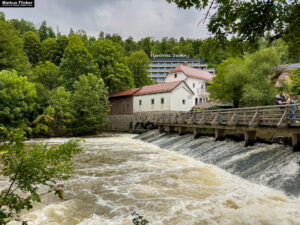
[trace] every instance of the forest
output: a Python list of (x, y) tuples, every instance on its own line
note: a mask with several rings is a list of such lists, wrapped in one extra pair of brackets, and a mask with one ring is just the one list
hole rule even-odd
[(124, 39), (119, 34), (107, 34), (100, 30), (98, 37), (90, 36), (82, 29), (75, 31), (71, 28), (69, 34), (65, 35), (57, 32), (44, 21), (38, 26), (29, 21), (14, 19), (5, 20), (5, 13), (0, 13), (0, 41), (1, 45), (0, 68), (0, 102), (1, 108), (0, 117), (1, 125), (9, 127), (16, 127), (34, 120), (38, 115), (45, 114), (55, 118), (49, 125), (51, 135), (82, 135), (96, 133), (104, 128), (109, 109), (108, 92), (118, 91), (138, 87), (152, 83), (147, 71), (150, 53), (161, 54), (184, 54), (190, 57), (200, 57), (208, 66), (217, 68), (217, 74), (209, 88), (212, 98), (219, 101), (231, 102), (236, 106), (248, 106), (273, 104), (274, 96), (281, 91), (286, 91), (295, 95), (299, 95), (299, 70), (290, 71), (292, 82), (283, 84), (280, 89), (275, 88), (275, 83), (281, 73), (287, 70), (286, 65), (290, 63), (299, 62), (300, 57), (299, 44), (299, 26), (294, 25), (299, 19), (299, 7), (294, 7), (292, 15), (295, 19), (287, 27), (287, 31), (278, 38), (274, 38), (271, 33), (249, 40), (235, 36), (220, 39), (217, 35), (204, 39), (191, 39), (182, 37), (178, 40), (171, 37), (166, 37), (159, 40), (148, 37), (136, 41), (131, 37)]

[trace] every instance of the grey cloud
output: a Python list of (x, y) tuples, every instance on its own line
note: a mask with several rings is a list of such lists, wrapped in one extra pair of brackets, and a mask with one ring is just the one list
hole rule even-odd
[(107, 33), (118, 33), (124, 38), (131, 36), (137, 40), (143, 37), (149, 36), (158, 39), (165, 37), (180, 37), (201, 38), (209, 36), (206, 27), (203, 23), (198, 27), (198, 23), (204, 15), (195, 9), (186, 10), (178, 9), (175, 5), (167, 3), (166, 0), (53, 0), (49, 1), (45, 0), (36, 0), (36, 7), (33, 9), (26, 8), (20, 9), (13, 8), (0, 10), (5, 12), (7, 18), (23, 18), (38, 24), (43, 20), (47, 21), (49, 25), (55, 28), (58, 26), (61, 33), (67, 34), (71, 27), (75, 30), (82, 29), (86, 30), (89, 35), (97, 36), (101, 30)]

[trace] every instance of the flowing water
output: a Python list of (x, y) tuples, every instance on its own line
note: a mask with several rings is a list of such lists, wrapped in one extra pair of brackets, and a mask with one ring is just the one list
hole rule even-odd
[[(84, 152), (75, 158), (75, 169), (70, 180), (64, 183), (65, 187), (65, 200), (60, 200), (51, 195), (43, 196), (42, 203), (36, 204), (33, 210), (23, 214), (23, 218), (29, 220), (29, 224), (53, 225), (60, 224), (101, 224), (132, 224), (131, 209), (146, 217), (150, 225), (165, 225), (182, 224), (190, 225), (215, 224), (266, 224), (300, 224), (299, 171), (300, 153), (292, 153), (287, 146), (258, 144), (252, 147), (243, 148), (241, 143), (227, 141), (215, 142), (209, 137), (204, 137), (194, 140), (191, 135), (180, 136), (174, 135), (160, 134), (156, 131), (152, 131), (137, 137), (130, 134), (106, 134), (101, 136), (85, 138)], [(60, 144), (67, 140), (63, 138), (53, 138), (38, 141), (45, 141), (51, 144)]]

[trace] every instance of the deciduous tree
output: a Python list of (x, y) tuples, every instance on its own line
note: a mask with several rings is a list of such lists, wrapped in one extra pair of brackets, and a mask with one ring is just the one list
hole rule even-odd
[(24, 50), (28, 57), (29, 61), (32, 65), (35, 65), (39, 62), (40, 58), (41, 48), (41, 44), (39, 38), (34, 32), (30, 31), (29, 31), (23, 34), (24, 47)]
[(102, 79), (92, 74), (84, 75), (79, 77), (79, 80), (75, 81), (73, 86), (74, 92), (71, 98), (72, 106), (76, 120), (73, 124), (73, 132), (78, 135), (86, 134), (90, 134), (98, 132), (103, 129), (104, 126), (107, 121), (106, 117), (109, 110), (109, 104), (107, 94), (107, 90)]
[(33, 113), (36, 107), (36, 92), (34, 84), (29, 82), (26, 77), (22, 77), (18, 76), (16, 71), (10, 71), (4, 70), (0, 72), (0, 123), (5, 126), (13, 126), (15, 127), (28, 122), (28, 121), (32, 120)]
[(94, 74), (99, 75), (99, 70), (93, 58), (84, 45), (80, 37), (76, 35), (71, 35), (69, 38), (69, 43), (64, 52), (63, 58), (61, 59), (60, 70), (63, 77), (63, 83), (67, 90), (71, 90), (75, 81), (79, 79), (79, 76), (90, 73)]
[(0, 20), (0, 71), (2, 70), (13, 69), (19, 72), (20, 75), (26, 75), (29, 73), (30, 65), (27, 57), (25, 52), (23, 50), (23, 41), (21, 37), (19, 37), (18, 32), (7, 22), (3, 20)]
[(127, 60), (127, 64), (129, 68), (133, 75), (134, 83), (136, 87), (140, 87), (152, 83), (152, 81), (148, 76), (148, 72), (147, 70), (149, 66), (150, 62), (149, 58), (148, 57), (145, 53), (145, 52), (141, 50), (141, 51), (132, 52), (128, 58)]
[(92, 42), (89, 47), (89, 51), (90, 51), (98, 66), (101, 72), (101, 75), (106, 85), (109, 89), (109, 91), (117, 91), (122, 90), (129, 89), (134, 87), (134, 81), (131, 72), (128, 67), (125, 63), (125, 59), (123, 53), (122, 47), (116, 43), (115, 43), (110, 40), (103, 39), (99, 39), (99, 40)]

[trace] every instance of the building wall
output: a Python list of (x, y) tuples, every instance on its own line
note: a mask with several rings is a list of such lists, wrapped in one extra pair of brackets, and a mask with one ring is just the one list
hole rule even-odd
[[(151, 94), (146, 95), (134, 96), (133, 101), (133, 111), (134, 113), (138, 112), (142, 112), (165, 111), (189, 111), (193, 105), (193, 99), (191, 91), (188, 89), (184, 83), (180, 83), (172, 92), (165, 93)], [(164, 98), (164, 102), (162, 105), (161, 101), (161, 98)], [(142, 101), (142, 105), (139, 104), (140, 99)], [(151, 103), (152, 99), (154, 99), (154, 104)], [(183, 100), (185, 100), (185, 104), (183, 104)]]
[(125, 115), (132, 114), (133, 112), (133, 96), (120, 96), (122, 97), (117, 97), (111, 98), (109, 99), (111, 106), (110, 110), (109, 115)]
[[(180, 85), (171, 92), (171, 104), (170, 110), (173, 111), (190, 111), (193, 106), (193, 95), (189, 89), (183, 84), (185, 83), (181, 83)], [(183, 102), (184, 99), (184, 104)]]
[[(146, 95), (134, 96), (133, 101), (133, 113), (138, 112), (157, 111), (170, 111), (170, 92), (166, 93), (150, 94)], [(161, 102), (161, 98), (164, 98), (164, 102), (162, 105)], [(154, 99), (154, 104), (151, 103), (152, 99)], [(141, 101), (142, 104), (140, 106), (139, 101), (141, 100), (142, 102)]]
[[(177, 72), (179, 73), (175, 73), (169, 74), (167, 75), (164, 82), (172, 82), (182, 80), (184, 80), (188, 77), (182, 72)], [(175, 79), (175, 74), (177, 74), (177, 76)]]
[[(209, 99), (209, 94), (206, 90), (206, 80), (202, 80), (189, 77), (188, 77), (182, 72), (177, 72), (179, 73), (175, 73), (167, 74), (169, 75), (165, 78), (165, 82), (171, 82), (181, 80), (185, 80), (185, 81), (190, 88), (194, 93), (195, 94), (193, 97), (193, 104), (195, 105), (199, 103), (207, 102)], [(177, 78), (175, 78), (174, 74), (177, 74)]]
[[(209, 99), (209, 94), (206, 89), (206, 80), (202, 80), (188, 77), (186, 80), (186, 82), (188, 85), (192, 90), (195, 94), (193, 97), (194, 101), (194, 105), (198, 104), (199, 103), (207, 102)], [(198, 98), (197, 99), (197, 100), (194, 99)]]

